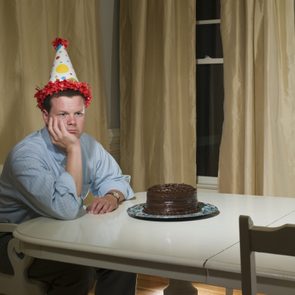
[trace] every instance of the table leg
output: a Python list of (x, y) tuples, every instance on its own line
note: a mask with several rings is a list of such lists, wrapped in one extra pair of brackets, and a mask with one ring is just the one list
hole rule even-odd
[(194, 287), (191, 282), (178, 280), (170, 279), (169, 281), (169, 285), (164, 289), (163, 294), (166, 295), (197, 295), (198, 293), (198, 292), (197, 288)]

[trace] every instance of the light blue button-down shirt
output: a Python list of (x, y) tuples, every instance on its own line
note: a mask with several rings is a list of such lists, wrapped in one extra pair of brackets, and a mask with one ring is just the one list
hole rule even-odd
[(52, 144), (47, 129), (43, 129), (33, 133), (25, 138), (12, 149), (5, 162), (0, 180), (0, 222), (5, 221), (15, 223), (19, 223), (32, 218), (40, 216), (45, 216), (60, 219), (74, 219), (86, 213), (83, 207), (83, 200), (87, 195), (90, 190), (94, 196), (102, 196), (110, 190), (115, 189), (121, 191), (124, 195), (126, 199), (133, 197), (134, 193), (130, 186), (130, 177), (122, 174), (121, 169), (113, 158), (100, 144), (87, 134), (83, 134), (80, 139), (82, 151), (83, 171), (83, 184), (81, 197), (77, 196), (75, 184), (71, 175), (65, 171), (66, 157), (64, 153), (56, 146)]

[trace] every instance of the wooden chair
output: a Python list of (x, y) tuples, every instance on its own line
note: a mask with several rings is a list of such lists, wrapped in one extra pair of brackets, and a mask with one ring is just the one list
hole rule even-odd
[[(14, 274), (10, 274), (0, 273), (0, 294), (11, 295), (34, 295), (45, 294), (45, 292), (42, 284), (36, 281), (30, 280), (27, 276), (27, 268), (31, 265), (33, 258), (23, 255), (19, 255), (18, 250), (18, 240), (13, 238), (9, 241), (7, 250), (10, 262), (13, 268)], [(9, 223), (0, 223), (0, 233), (12, 233), (17, 225)]]
[(252, 219), (248, 216), (241, 215), (239, 218), (240, 244), (241, 271), (242, 291), (242, 295), (256, 295), (257, 290), (256, 279), (255, 252), (258, 252), (291, 256), (295, 256), (295, 241), (294, 237), (295, 233), (295, 225), (287, 224), (277, 227), (255, 226), (254, 227)]

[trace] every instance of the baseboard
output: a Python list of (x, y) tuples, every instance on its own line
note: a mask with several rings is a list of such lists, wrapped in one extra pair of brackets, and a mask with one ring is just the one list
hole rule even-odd
[(198, 191), (219, 192), (218, 191), (218, 178), (216, 177), (212, 177), (198, 176), (197, 179), (197, 187)]

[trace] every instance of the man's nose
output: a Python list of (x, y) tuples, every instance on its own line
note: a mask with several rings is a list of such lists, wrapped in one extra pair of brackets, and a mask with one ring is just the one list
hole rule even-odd
[(67, 124), (70, 125), (75, 125), (76, 123), (76, 118), (74, 114), (69, 114), (67, 117)]

